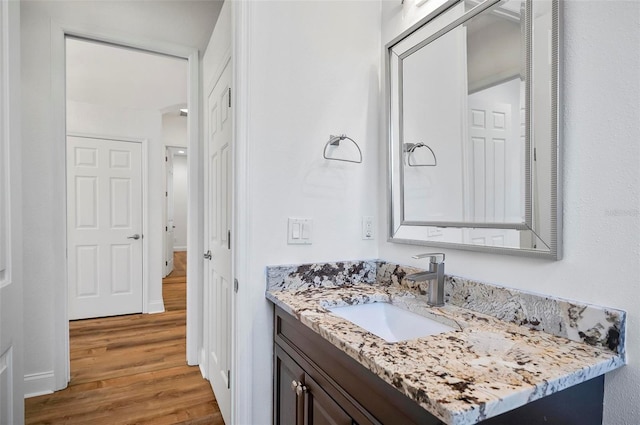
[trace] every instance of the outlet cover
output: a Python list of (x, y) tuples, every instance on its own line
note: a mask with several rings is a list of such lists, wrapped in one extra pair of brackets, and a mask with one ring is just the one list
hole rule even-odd
[(362, 239), (365, 240), (373, 240), (375, 236), (374, 231), (374, 217), (372, 216), (363, 216), (362, 219)]

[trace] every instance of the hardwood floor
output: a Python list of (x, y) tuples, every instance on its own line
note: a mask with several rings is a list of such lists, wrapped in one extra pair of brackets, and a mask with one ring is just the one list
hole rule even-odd
[[(74, 321), (70, 322), (71, 381), (67, 389), (52, 394), (25, 399), (25, 424), (110, 424), (198, 424), (225, 425), (208, 381), (202, 378), (198, 367), (186, 366), (186, 256), (175, 261), (176, 270), (162, 281), (166, 312), (159, 314), (140, 314)], [(179, 258), (185, 253), (176, 253)]]

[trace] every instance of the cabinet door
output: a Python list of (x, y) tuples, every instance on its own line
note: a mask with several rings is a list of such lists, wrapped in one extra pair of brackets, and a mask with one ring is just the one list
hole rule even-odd
[(309, 375), (305, 375), (305, 418), (304, 425), (350, 425), (354, 424), (352, 419)]
[(302, 425), (303, 421), (304, 407), (304, 397), (296, 395), (296, 388), (298, 384), (301, 385), (304, 380), (304, 372), (300, 366), (296, 363), (276, 345), (274, 391), (275, 402), (274, 415), (274, 424), (279, 425)]

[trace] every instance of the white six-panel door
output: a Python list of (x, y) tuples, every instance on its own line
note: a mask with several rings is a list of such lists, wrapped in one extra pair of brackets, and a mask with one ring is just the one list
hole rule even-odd
[(67, 222), (68, 244), (69, 320), (142, 312), (142, 196), (141, 143), (69, 136), (67, 140)]
[(232, 289), (231, 260), (231, 253), (229, 237), (231, 226), (231, 143), (232, 139), (231, 122), (230, 91), (231, 71), (228, 63), (210, 94), (207, 101), (208, 121), (208, 128), (205, 171), (207, 176), (205, 192), (206, 199), (205, 210), (205, 248), (208, 252), (205, 261), (205, 317), (207, 322), (205, 328), (207, 343), (207, 374), (213, 389), (225, 423), (229, 423), (231, 412), (230, 372), (231, 368), (231, 293)]
[[(469, 105), (469, 146), (467, 151), (470, 158), (471, 172), (469, 176), (471, 221), (493, 223), (514, 222), (514, 217), (510, 217), (508, 212), (512, 210), (509, 204), (516, 198), (509, 190), (511, 175), (509, 169), (512, 162), (520, 160), (519, 150), (515, 148), (520, 142), (519, 138), (514, 140), (512, 132), (512, 106), (508, 104), (486, 103), (476, 100)], [(465, 232), (465, 239), (472, 243), (490, 246), (519, 246), (516, 232), (503, 229), (470, 229)]]

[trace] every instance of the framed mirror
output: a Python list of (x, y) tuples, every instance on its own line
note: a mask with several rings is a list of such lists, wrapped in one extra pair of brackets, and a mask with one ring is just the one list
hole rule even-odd
[(559, 101), (559, 0), (451, 0), (437, 16), (430, 16), (387, 45), (386, 51), (389, 165), (389, 241), (394, 242), (457, 248), (560, 259), (561, 255), (561, 225), (562, 221), (559, 131), (558, 127)]

